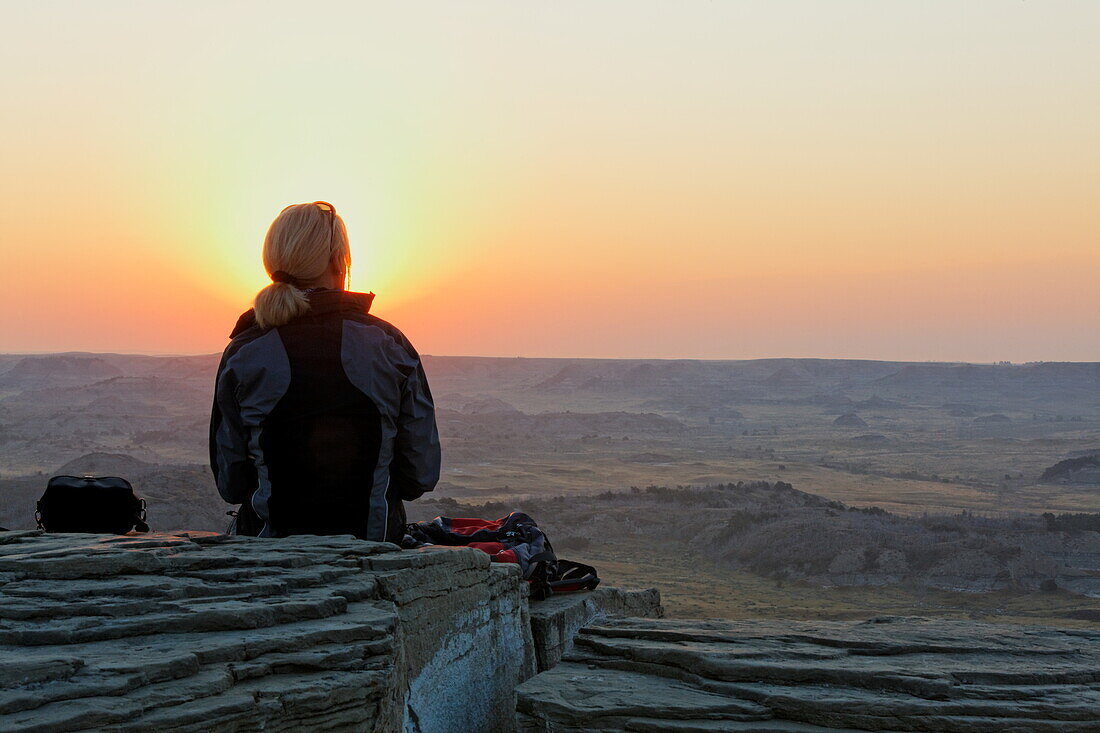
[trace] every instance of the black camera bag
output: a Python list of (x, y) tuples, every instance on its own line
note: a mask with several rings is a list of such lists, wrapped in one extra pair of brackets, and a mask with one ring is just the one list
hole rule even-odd
[(71, 476), (63, 475), (51, 477), (43, 495), (37, 504), (36, 519), (40, 528), (48, 532), (67, 532), (123, 534), (135, 529), (140, 532), (148, 532), (145, 501), (135, 495), (132, 485), (125, 479), (118, 477)]

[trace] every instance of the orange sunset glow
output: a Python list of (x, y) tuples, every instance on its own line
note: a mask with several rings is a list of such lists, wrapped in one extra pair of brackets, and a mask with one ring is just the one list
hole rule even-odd
[(3, 2), (0, 108), (1, 351), (220, 352), (236, 317), (267, 282), (259, 252), (267, 224), (289, 202), (331, 200), (347, 223), (353, 246), (352, 287), (377, 292), (374, 312), (400, 325), (423, 353), (456, 355), (734, 358), (800, 356), (946, 360), (1100, 360), (1100, 309), (1100, 4), (1091, 2), (815, 2), (403, 3)]

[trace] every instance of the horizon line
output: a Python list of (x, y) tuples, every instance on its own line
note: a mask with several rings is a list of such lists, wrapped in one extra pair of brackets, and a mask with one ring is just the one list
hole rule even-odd
[[(1036, 364), (1100, 364), (1100, 360), (1036, 360), (1014, 361), (1010, 360), (980, 361), (930, 359), (894, 359), (859, 357), (785, 356), (729, 357), (639, 357), (587, 356), (546, 356), (455, 354), (441, 354), (421, 353), (422, 357), (457, 359), (547, 360), (574, 361), (615, 361), (670, 362), (686, 361), (699, 362), (740, 362), (763, 361), (843, 361), (903, 364), (930, 364), (992, 366), (1005, 365), (1020, 366)], [(182, 353), (174, 352), (109, 351), (67, 350), (63, 351), (0, 351), (0, 357), (33, 357), (78, 355), (161, 358), (193, 358), (218, 356), (221, 352)]]

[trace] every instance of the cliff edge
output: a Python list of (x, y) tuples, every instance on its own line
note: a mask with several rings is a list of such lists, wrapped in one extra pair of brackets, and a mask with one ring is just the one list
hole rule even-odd
[(488, 556), (476, 550), (429, 549), (399, 552), (394, 545), (336, 537), (303, 537), (273, 541), (200, 533), (162, 533), (139, 536), (61, 535), (0, 532), (0, 727), (6, 731), (141, 730), (509, 730), (512, 722), (498, 713), (513, 708), (514, 687), (536, 671), (525, 591), (514, 567), (490, 564)]

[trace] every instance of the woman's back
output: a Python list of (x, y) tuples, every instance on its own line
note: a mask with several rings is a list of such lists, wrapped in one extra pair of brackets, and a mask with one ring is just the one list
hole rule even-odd
[(282, 325), (263, 327), (254, 310), (242, 315), (219, 365), (211, 423), (211, 460), (220, 493), (226, 501), (243, 504), (242, 517), (254, 512), (266, 537), (302, 534), (350, 534), (369, 540), (400, 540), (405, 522), (402, 500), (412, 500), (434, 487), (440, 471), (440, 450), (431, 395), (418, 354), (398, 329), (368, 313), (374, 295), (329, 288), (300, 289), (309, 306)]

